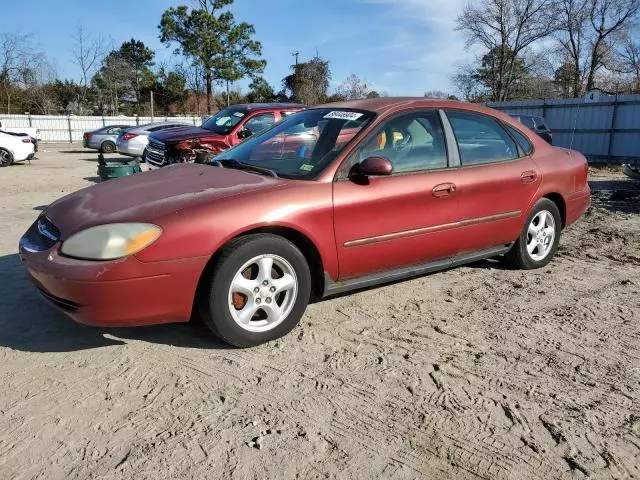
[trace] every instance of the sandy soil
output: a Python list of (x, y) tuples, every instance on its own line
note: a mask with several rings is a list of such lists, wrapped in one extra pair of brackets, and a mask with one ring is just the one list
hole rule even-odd
[(0, 478), (84, 479), (89, 478), (399, 478), (465, 479), (640, 478), (640, 195), (640, 184), (627, 179), (614, 169), (592, 171), (594, 202), (584, 218), (565, 232), (557, 258), (545, 269), (529, 272), (513, 271), (492, 260), (311, 305), (298, 328), (283, 340), (249, 350), (236, 350), (217, 343), (202, 327), (185, 325), (109, 330), (76, 325), (46, 305), (26, 280), (16, 252), (17, 241), (42, 208), (61, 195), (96, 181), (95, 155), (67, 145), (58, 147), (45, 146), (32, 165), (0, 169), (0, 277), (3, 286), (0, 301)]

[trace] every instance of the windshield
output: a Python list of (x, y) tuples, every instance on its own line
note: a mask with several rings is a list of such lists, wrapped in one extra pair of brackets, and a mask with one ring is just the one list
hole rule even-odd
[(202, 126), (202, 128), (221, 134), (225, 135), (229, 134), (238, 123), (245, 117), (246, 113), (247, 112), (235, 109), (224, 109), (206, 121)]
[(347, 144), (351, 140), (371, 122), (375, 115), (371, 112), (343, 109), (324, 108), (307, 110), (295, 113), (265, 132), (249, 139), (217, 156), (215, 160), (231, 160), (270, 169), (278, 175), (286, 178), (309, 179), (316, 177), (330, 162), (336, 158)]

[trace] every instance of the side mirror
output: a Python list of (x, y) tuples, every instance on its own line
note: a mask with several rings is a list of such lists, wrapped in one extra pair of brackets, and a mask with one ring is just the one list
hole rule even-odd
[(238, 131), (237, 135), (239, 139), (245, 139), (250, 137), (251, 135), (252, 137), (252, 133), (249, 129), (245, 128), (243, 128)]
[(373, 156), (367, 158), (359, 164), (355, 165), (352, 171), (354, 175), (370, 177), (368, 176), (387, 176), (393, 174), (393, 166), (388, 158), (380, 156)]

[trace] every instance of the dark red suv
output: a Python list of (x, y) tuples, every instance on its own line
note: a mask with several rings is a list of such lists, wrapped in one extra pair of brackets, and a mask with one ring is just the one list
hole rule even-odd
[(187, 127), (157, 132), (149, 136), (149, 143), (144, 154), (144, 160), (152, 168), (157, 168), (176, 163), (190, 163), (196, 161), (200, 152), (209, 158), (211, 154), (216, 154), (240, 143), (247, 138), (270, 127), (285, 117), (304, 108), (302, 104), (280, 103), (254, 103), (234, 105), (222, 110), (212, 117), (205, 121), (201, 127)]

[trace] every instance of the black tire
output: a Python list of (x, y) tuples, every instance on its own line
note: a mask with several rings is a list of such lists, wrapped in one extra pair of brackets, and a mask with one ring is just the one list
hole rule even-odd
[[(546, 266), (553, 258), (557, 250), (561, 234), (562, 226), (562, 219), (558, 208), (555, 203), (546, 198), (541, 198), (534, 206), (529, 214), (518, 239), (505, 257), (507, 261), (517, 268), (524, 269), (534, 269)], [(529, 227), (532, 221), (539, 213), (545, 211), (552, 215), (554, 224), (554, 237), (550, 249), (544, 258), (537, 260), (527, 251), (527, 243), (530, 237), (529, 232)]]
[[(255, 346), (286, 335), (298, 324), (308, 305), (311, 288), (311, 277), (309, 267), (304, 256), (294, 244), (282, 237), (270, 234), (253, 234), (233, 240), (223, 248), (212, 270), (209, 284), (202, 292), (203, 296), (200, 300), (200, 311), (202, 319), (214, 334), (226, 342), (237, 347), (248, 347)], [(261, 332), (251, 332), (240, 326), (233, 317), (229, 305), (231, 283), (238, 272), (246, 263), (260, 255), (276, 255), (287, 261), (294, 271), (297, 282), (297, 292), (289, 314), (278, 324), (269, 330)]]
[(14, 160), (12, 153), (6, 149), (0, 148), (0, 167), (5, 167), (9, 166), (13, 164)]
[(116, 145), (111, 141), (107, 141), (102, 142), (100, 151), (103, 153), (114, 153), (116, 150)]

